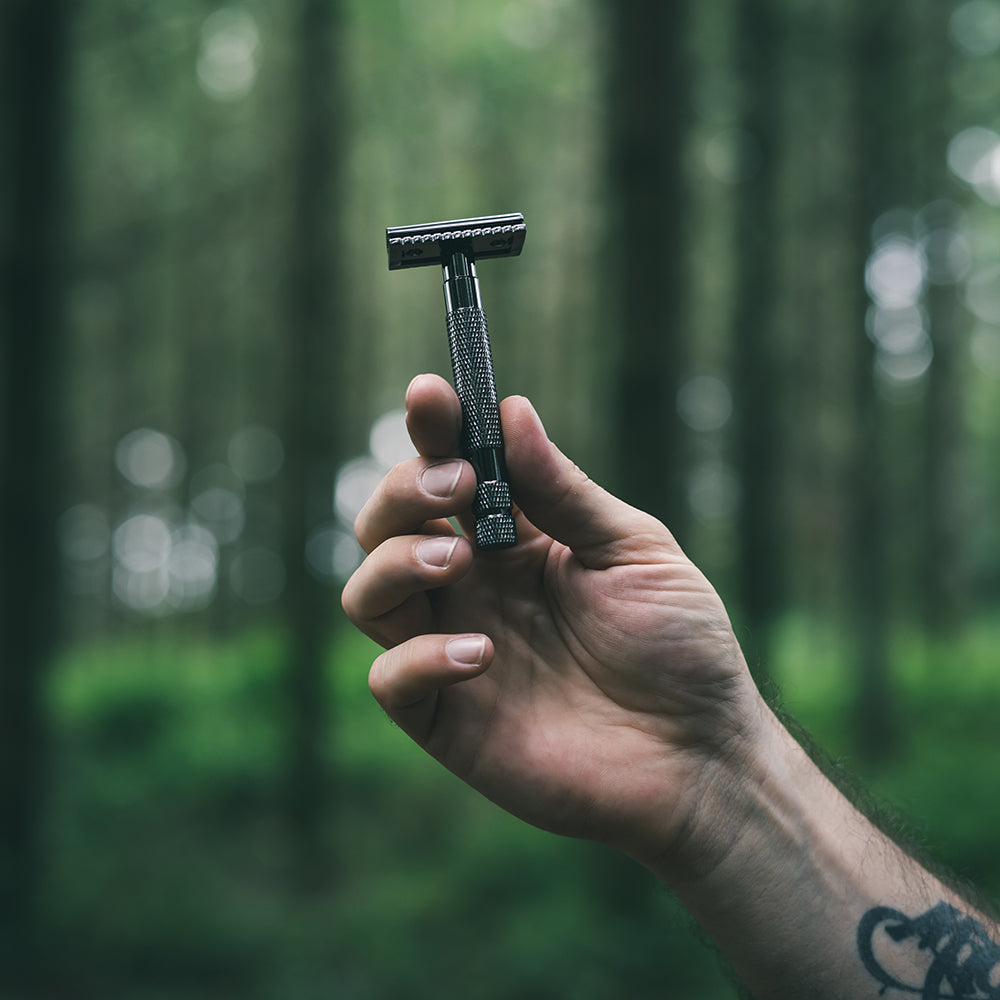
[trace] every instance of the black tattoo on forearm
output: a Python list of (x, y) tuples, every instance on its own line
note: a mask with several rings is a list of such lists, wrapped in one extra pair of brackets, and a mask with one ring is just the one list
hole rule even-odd
[[(857, 946), (863, 965), (880, 985), (880, 996), (891, 989), (918, 996), (923, 1000), (1000, 1000), (1000, 947), (991, 940), (980, 922), (942, 901), (922, 915), (912, 919), (894, 908), (878, 907), (869, 910), (860, 921), (857, 932)], [(907, 946), (928, 953), (931, 959), (921, 984), (904, 980), (905, 950)]]

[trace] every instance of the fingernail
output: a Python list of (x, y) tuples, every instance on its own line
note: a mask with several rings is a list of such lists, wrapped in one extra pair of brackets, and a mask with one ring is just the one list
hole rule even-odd
[(420, 560), (428, 565), (439, 568), (444, 568), (448, 566), (458, 542), (457, 537), (439, 536), (432, 536), (421, 541), (418, 546), (417, 553)]
[(423, 473), (421, 479), (423, 487), (429, 494), (446, 499), (451, 498), (457, 486), (462, 473), (462, 463), (457, 461), (449, 461), (429, 466)]
[(446, 648), (450, 658), (457, 663), (468, 665), (478, 665), (482, 663), (485, 647), (485, 639), (481, 636), (461, 636), (449, 641)]

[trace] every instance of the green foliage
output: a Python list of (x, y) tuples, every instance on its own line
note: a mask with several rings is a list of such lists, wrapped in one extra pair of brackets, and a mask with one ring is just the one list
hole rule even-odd
[(776, 673), (781, 681), (783, 707), (812, 733), (818, 745), (842, 766), (875, 801), (897, 815), (906, 834), (931, 860), (993, 899), (1000, 899), (1000, 856), (995, 849), (1000, 813), (993, 777), (1000, 766), (1000, 746), (995, 719), (1000, 697), (1000, 673), (997, 669), (1000, 623), (994, 617), (978, 619), (960, 633), (931, 642), (912, 629), (895, 635), (890, 670), (896, 692), (895, 719), (886, 721), (899, 736), (891, 757), (872, 765), (854, 757), (851, 684), (845, 683), (845, 665), (850, 662), (848, 637), (832, 629), (811, 628), (802, 618), (785, 624)]
[[(304, 887), (292, 877), (294, 857), (281, 806), (281, 636), (261, 631), (226, 643), (130, 640), (72, 652), (53, 675), (49, 696), (58, 734), (54, 764), (57, 786), (46, 832), (51, 861), (44, 902), (53, 984), (75, 997), (168, 998), (429, 998), (452, 994), (490, 1000), (520, 997), (651, 998), (664, 996), (705, 1000), (733, 995), (713, 953), (676, 904), (639, 867), (601, 847), (551, 837), (505, 815), (427, 758), (385, 718), (366, 690), (366, 666), (376, 651), (366, 639), (348, 634), (339, 639), (328, 661), (328, 687), (333, 716), (326, 751), (332, 764), (329, 809), (313, 885)], [(1000, 865), (994, 847), (1000, 816), (991, 778), (1000, 764), (992, 707), (1000, 701), (1000, 679), (994, 666), (1000, 627), (987, 621), (933, 650), (905, 635), (896, 645), (894, 672), (901, 694), (903, 743), (896, 758), (863, 776), (879, 798), (897, 806), (932, 858), (991, 893), (1000, 893)], [(839, 635), (821, 634), (800, 619), (783, 628), (777, 667), (787, 707), (851, 770), (848, 709)]]
[(388, 722), (367, 693), (364, 668), (374, 652), (363, 638), (344, 637), (330, 658), (328, 676), (334, 715), (327, 752), (333, 764), (328, 818), (314, 884), (305, 888), (292, 877), (294, 858), (281, 807), (281, 640), (261, 632), (227, 644), (127, 641), (71, 654), (54, 674), (49, 696), (59, 737), (54, 760), (57, 786), (46, 832), (50, 860), (45, 898), (46, 947), (58, 960), (52, 963), (53, 988), (71, 989), (73, 996), (297, 998), (301, 997), (426, 998), (458, 994), (478, 998), (662, 996), (664, 982), (674, 983), (673, 997), (708, 998), (729, 994), (711, 951), (693, 945), (687, 919), (645, 872), (605, 850), (540, 833), (502, 813), (428, 759)]

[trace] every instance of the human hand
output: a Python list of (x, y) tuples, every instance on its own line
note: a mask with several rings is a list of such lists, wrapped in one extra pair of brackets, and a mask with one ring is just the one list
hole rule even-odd
[(764, 714), (721, 600), (661, 523), (610, 495), (590, 480), (551, 444), (528, 400), (512, 396), (501, 405), (509, 477), (514, 491), (519, 542), (513, 549), (482, 553), (450, 526), (449, 516), (467, 523), (476, 480), (470, 465), (458, 460), (460, 406), (449, 384), (435, 375), (415, 378), (407, 393), (407, 427), (420, 455), (391, 470), (356, 520), (356, 534), (368, 556), (344, 589), (343, 606), (356, 625), (387, 649), (373, 664), (369, 678), (373, 694), (396, 723), (445, 766), (510, 812), (546, 830), (611, 843), (644, 862), (698, 848), (696, 829), (710, 822), (712, 794), (723, 787), (742, 746), (753, 741)]
[[(527, 399), (509, 398), (501, 406), (509, 477), (517, 506), (519, 545), (499, 552), (478, 552), (447, 520), (457, 516), (466, 531), (476, 480), (469, 464), (456, 460), (461, 407), (445, 380), (423, 375), (407, 391), (408, 426), (420, 456), (392, 469), (357, 519), (355, 532), (369, 555), (343, 591), (344, 608), (359, 627), (387, 648), (372, 666), (369, 685), (384, 709), (410, 736), (459, 776), (514, 814), (551, 831), (612, 843), (649, 867), (703, 926), (757, 996), (827, 1000), (875, 996), (895, 984), (941, 982), (943, 965), (884, 927), (931, 926), (944, 935), (961, 935), (988, 960), (996, 928), (879, 832), (828, 780), (764, 705), (753, 684), (720, 599), (660, 522), (618, 500), (592, 482), (551, 444)], [(969, 975), (959, 956), (953, 975)]]

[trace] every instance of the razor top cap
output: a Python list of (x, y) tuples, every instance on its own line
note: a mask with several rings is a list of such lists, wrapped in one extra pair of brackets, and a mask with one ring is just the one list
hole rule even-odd
[(463, 251), (476, 260), (518, 255), (523, 247), (526, 231), (523, 214), (511, 214), (410, 226), (386, 228), (386, 242), (390, 270), (443, 263), (443, 248), (447, 245), (460, 245)]

